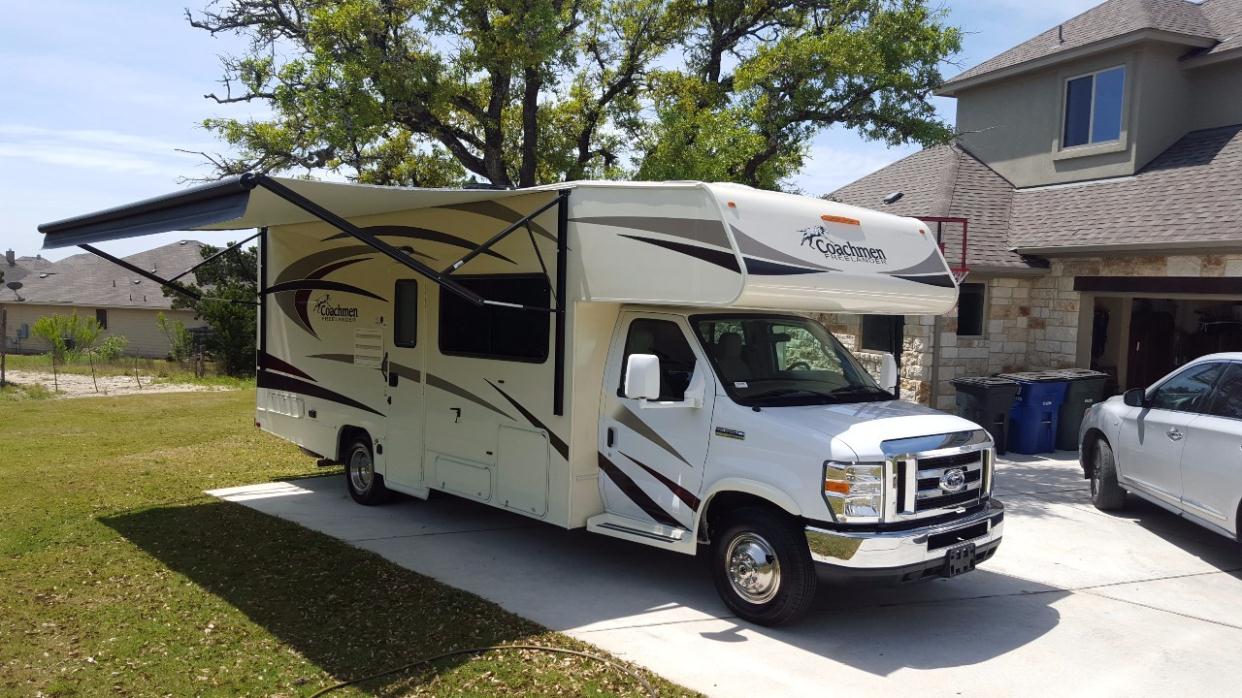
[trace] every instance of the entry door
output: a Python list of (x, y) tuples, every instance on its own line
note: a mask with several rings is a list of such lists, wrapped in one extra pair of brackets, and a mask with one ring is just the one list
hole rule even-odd
[(1226, 368), (1205, 411), (1191, 425), (1191, 431), (1187, 436), (1182, 459), (1183, 503), (1187, 511), (1223, 528), (1236, 535), (1239, 500), (1242, 495), (1242, 363), (1230, 363)]
[[(711, 369), (683, 318), (671, 315), (622, 313), (620, 329), (610, 350), (599, 436), (600, 489), (607, 512), (645, 523), (691, 530), (706, 460), (715, 390)], [(654, 354), (660, 359), (661, 379), (660, 403), (673, 406), (644, 406), (640, 400), (623, 397), (625, 364), (630, 354)], [(702, 406), (687, 406), (684, 393), (697, 372), (706, 384)]]
[(1192, 424), (1199, 416), (1222, 369), (1219, 363), (1194, 365), (1174, 375), (1148, 393), (1148, 407), (1130, 407), (1123, 417), (1121, 431), (1121, 469), (1125, 479), (1132, 481), (1148, 493), (1179, 509), (1183, 495), (1182, 472), (1182, 457), (1187, 441), (1193, 438)]
[(395, 283), (394, 293), (393, 316), (387, 324), (391, 329), (387, 362), (387, 431), (385, 461), (385, 478), (388, 483), (409, 487), (423, 487), (424, 371), (422, 332), (424, 303), (420, 285), (417, 280), (400, 280)]

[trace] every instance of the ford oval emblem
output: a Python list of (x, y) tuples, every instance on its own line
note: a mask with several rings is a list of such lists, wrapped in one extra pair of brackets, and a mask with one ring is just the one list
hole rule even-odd
[(939, 488), (948, 493), (955, 493), (960, 492), (965, 489), (966, 483), (965, 471), (960, 468), (954, 468), (944, 471), (940, 479)]

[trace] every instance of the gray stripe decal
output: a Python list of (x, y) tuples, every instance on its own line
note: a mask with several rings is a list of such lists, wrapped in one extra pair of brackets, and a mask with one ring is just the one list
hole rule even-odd
[(615, 420), (657, 445), (680, 460), (688, 466), (694, 467), (665, 440), (635, 414), (625, 404), (620, 404), (617, 411), (613, 416)]
[(732, 246), (724, 232), (722, 225), (719, 220), (666, 217), (627, 216), (598, 216), (569, 219), (574, 222), (634, 229), (663, 234), (705, 244), (714, 245), (732, 250)]
[(840, 271), (840, 270), (820, 265), (777, 250), (751, 237), (735, 226), (730, 225), (740, 250), (744, 255), (782, 262), (805, 268), (815, 269), (825, 271)]
[[(458, 210), (482, 215), (511, 223), (518, 221), (523, 215), (506, 206), (500, 204), (495, 201), (479, 201), (456, 204), (445, 205), (436, 208)], [(530, 224), (535, 233), (555, 242), (557, 238), (540, 224), (532, 220)]]
[(439, 377), (429, 373), (426, 373), (426, 385), (431, 386), (458, 396), (507, 418), (513, 421), (517, 421), (505, 412), (474, 394), (460, 387), (450, 383)]
[(939, 256), (934, 250), (925, 260), (907, 268), (892, 270), (885, 272), (891, 275), (943, 274), (946, 272), (946, 268)]

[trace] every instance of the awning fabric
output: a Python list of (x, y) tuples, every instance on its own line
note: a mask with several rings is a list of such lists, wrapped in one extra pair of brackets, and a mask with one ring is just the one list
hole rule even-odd
[[(256, 184), (255, 175), (240, 175), (173, 193), (113, 208), (40, 225), (38, 229), (45, 234), (43, 249), (50, 249), (180, 230), (238, 230), (318, 221), (315, 216)], [(418, 189), (269, 177), (344, 218), (505, 198), (543, 189), (554, 190), (556, 186), (519, 190)]]

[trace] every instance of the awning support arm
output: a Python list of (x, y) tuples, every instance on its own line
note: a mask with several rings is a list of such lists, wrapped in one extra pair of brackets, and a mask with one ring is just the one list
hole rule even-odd
[(186, 270), (168, 279), (169, 283), (174, 282), (204, 266), (225, 254), (237, 249), (249, 242), (259, 237), (263, 233), (261, 231), (239, 242), (233, 244), (213, 254)]
[(79, 244), (79, 248), (98, 256), (138, 275), (153, 281), (164, 287), (168, 288), (198, 302), (203, 299), (201, 294), (171, 280), (162, 278), (158, 275), (120, 258), (116, 257), (88, 244)]
[(489, 249), (493, 245), (520, 228), (528, 225), (535, 218), (559, 203), (560, 199), (568, 196), (568, 190), (562, 190), (558, 192), (558, 196), (531, 213), (526, 215), (514, 222), (480, 245), (472, 249), (464, 256), (443, 269), (441, 273), (446, 276), (452, 273), (471, 260)]
[(484, 298), (380, 239), (271, 178), (261, 174), (253, 175), (243, 175), (244, 183), (251, 183), (251, 186), (261, 186), (276, 195), (390, 258), (462, 297), (476, 306), (487, 304)]

